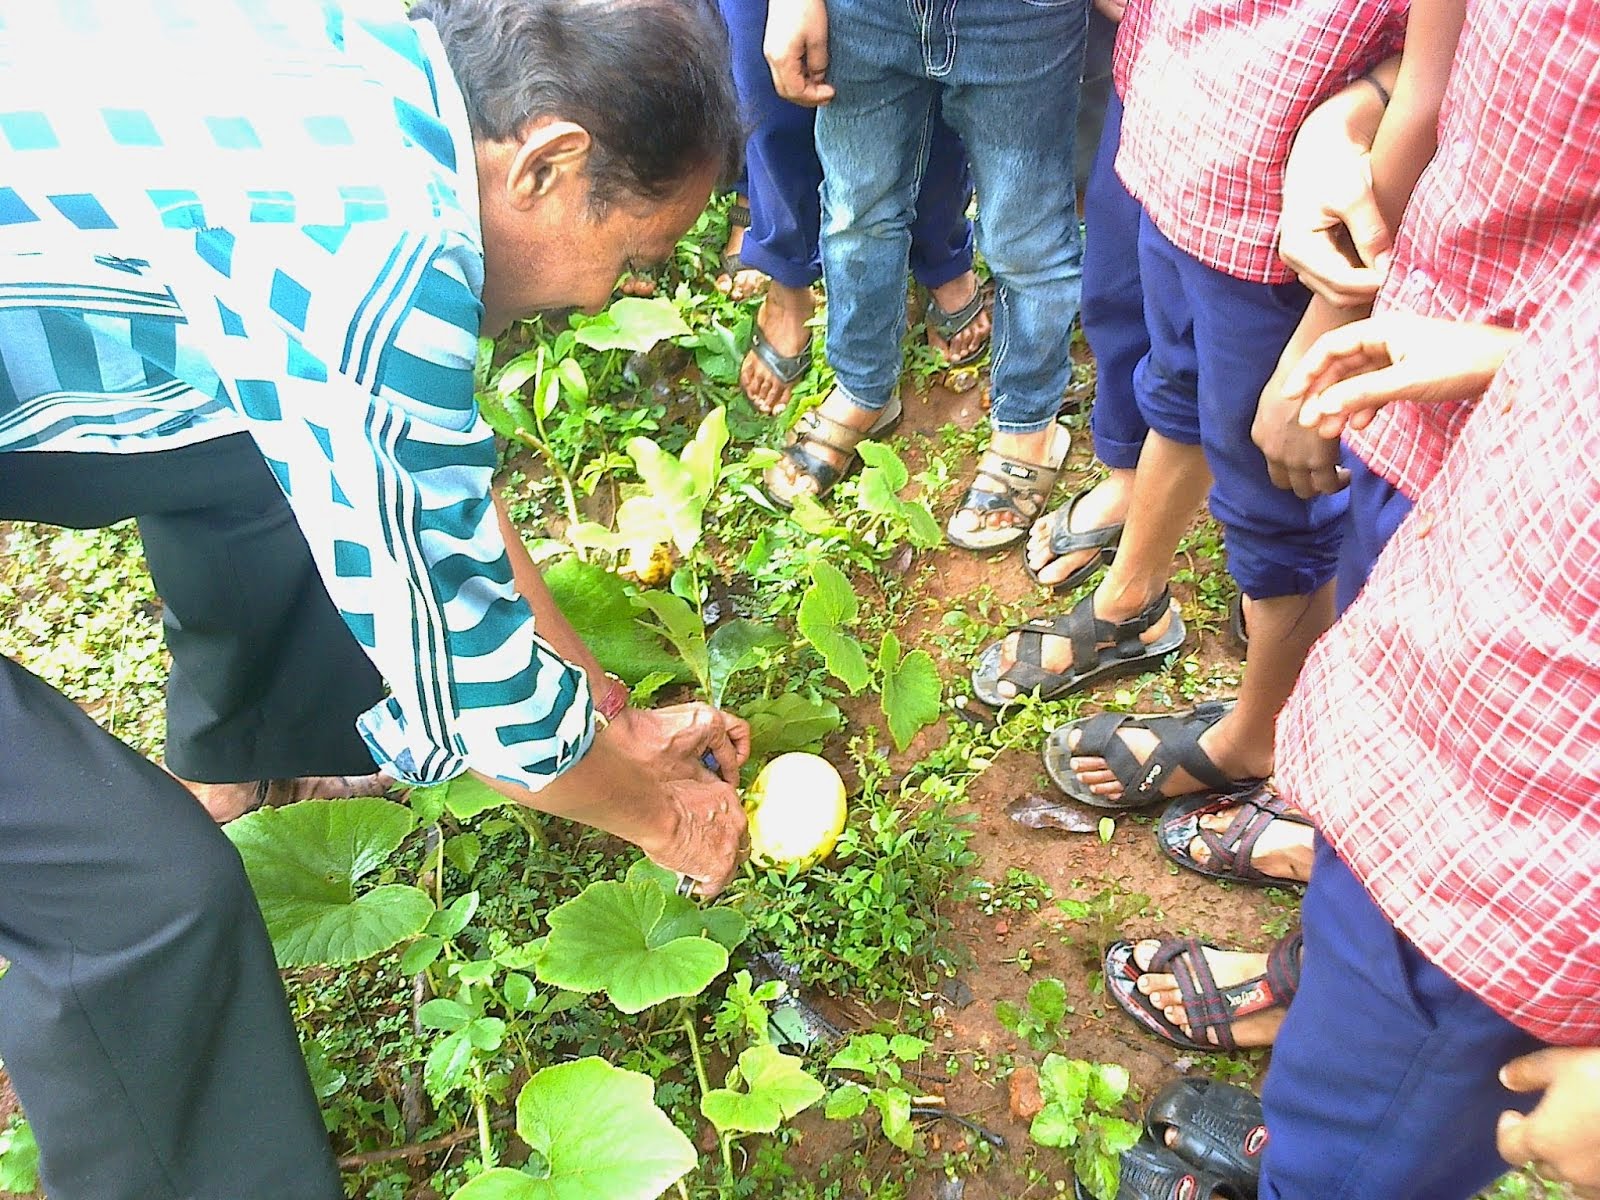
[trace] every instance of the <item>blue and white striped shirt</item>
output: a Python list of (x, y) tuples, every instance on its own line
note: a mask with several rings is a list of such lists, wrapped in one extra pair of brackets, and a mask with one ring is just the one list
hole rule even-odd
[(277, 476), (342, 617), (388, 681), (392, 695), (359, 722), (378, 763), (404, 781), (438, 782), (471, 768), (535, 790), (573, 763), (594, 735), (586, 678), (536, 635), (530, 610), (517, 595), (490, 493), (495, 445), (472, 400), (483, 264), (475, 165), (464, 103), (431, 25), (408, 22), (398, 8), (308, 0), (36, 0), (0, 12), (0, 450), (151, 452), (247, 430)]

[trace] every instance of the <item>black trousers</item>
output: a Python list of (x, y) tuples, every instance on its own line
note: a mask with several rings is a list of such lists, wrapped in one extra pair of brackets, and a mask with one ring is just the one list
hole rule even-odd
[(41, 1178), (51, 1200), (335, 1200), (342, 1192), (259, 910), (232, 844), (182, 786), (89, 720), (73, 703), (20, 667), (0, 657), (0, 954), (12, 964), (0, 981), (0, 1056), (41, 1144)]
[(367, 774), (375, 769), (371, 756), (354, 729), (354, 718), (383, 697), (382, 679), (344, 624), (317, 575), (307, 545), (275, 480), (248, 435), (239, 434), (187, 447), (147, 454), (14, 452), (0, 455), (0, 518), (90, 529), (137, 517), (151, 577), (164, 603), (164, 631), (172, 662), (167, 694), (167, 764), (186, 779), (216, 783), (313, 775)]

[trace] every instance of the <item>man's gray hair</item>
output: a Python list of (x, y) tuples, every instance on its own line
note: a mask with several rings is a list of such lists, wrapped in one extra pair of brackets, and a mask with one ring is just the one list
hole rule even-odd
[(690, 175), (713, 165), (723, 183), (731, 181), (741, 160), (744, 134), (735, 97), (725, 27), (709, 0), (419, 0), (409, 15), (430, 20), (438, 30), (454, 74), (464, 94), (475, 139), (518, 140), (532, 120), (553, 116), (582, 125), (594, 139), (590, 168), (594, 202), (602, 204), (628, 194), (655, 201), (667, 197)]

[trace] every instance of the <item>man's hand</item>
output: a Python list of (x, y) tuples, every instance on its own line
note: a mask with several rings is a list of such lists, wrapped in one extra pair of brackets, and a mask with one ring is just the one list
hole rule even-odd
[(1286, 163), (1279, 231), (1279, 253), (1306, 286), (1336, 307), (1370, 304), (1384, 278), (1392, 237), (1374, 196), (1370, 152), (1382, 108), (1375, 90), (1366, 81), (1357, 81), (1314, 110), (1303, 122)]
[[(654, 862), (698, 881), (698, 893), (709, 896), (723, 890), (744, 855), (746, 817), (735, 788), (750, 749), (750, 731), (746, 722), (707, 705), (695, 703), (656, 709), (626, 709), (602, 734), (636, 774), (638, 804), (649, 812), (648, 833), (633, 839)], [(713, 774), (703, 759), (709, 753), (721, 774)]]
[(763, 49), (778, 95), (798, 105), (815, 108), (827, 104), (835, 94), (834, 88), (825, 81), (828, 65), (828, 19), (824, 0), (770, 0)]
[(1321, 336), (1284, 380), (1283, 401), (1300, 405), (1299, 424), (1327, 439), (1339, 438), (1347, 428), (1364, 429), (1383, 406), (1396, 401), (1427, 403), (1473, 399), (1482, 394), (1520, 334), (1497, 326), (1450, 322), (1395, 312), (1356, 322)]
[(1337, 492), (1347, 486), (1350, 478), (1348, 470), (1338, 466), (1340, 443), (1300, 424), (1301, 398), (1285, 396), (1281, 388), (1287, 370), (1281, 363), (1261, 394), (1251, 432), (1252, 440), (1265, 456), (1271, 483), (1304, 499)]
[(1501, 1071), (1500, 1080), (1509, 1090), (1520, 1093), (1544, 1091), (1543, 1099), (1526, 1117), (1512, 1110), (1501, 1114), (1497, 1132), (1498, 1149), (1504, 1159), (1515, 1167), (1531, 1163), (1543, 1178), (1565, 1183), (1579, 1200), (1600, 1200), (1600, 1048), (1549, 1048), (1512, 1060)]

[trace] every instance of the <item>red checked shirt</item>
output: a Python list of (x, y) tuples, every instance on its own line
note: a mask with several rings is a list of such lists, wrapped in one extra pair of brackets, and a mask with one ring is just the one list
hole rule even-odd
[(1219, 271), (1250, 282), (1281, 283), (1294, 277), (1276, 253), (1284, 164), (1300, 122), (1317, 104), (1369, 68), (1400, 51), (1409, 0), (1131, 0), (1125, 11), (1115, 48), (1114, 79), (1125, 106), (1116, 172), (1162, 234), (1186, 253)]
[[(1582, 231), (1600, 221), (1600, 5), (1590, 0), (1470, 0), (1457, 59), (1441, 110), (1439, 150), (1417, 185), (1397, 237), (1390, 273), (1377, 307), (1525, 329), (1553, 294), (1600, 266), (1600, 253), (1584, 246)], [(1469, 405), (1399, 405), (1386, 409), (1366, 431), (1349, 435), (1348, 443), (1369, 466), (1414, 500), (1434, 476), (1471, 410)]]
[[(1600, 1045), (1600, 403), (1600, 280), (1576, 299), (1558, 285), (1546, 293), (1547, 313), (1514, 352), (1446, 455), (1442, 471), (1382, 555), (1358, 600), (1314, 649), (1278, 725), (1278, 779), (1282, 791), (1305, 808), (1397, 928), (1446, 973), (1526, 1032), (1558, 1044)], [(1599, 231), (1581, 249), (1595, 250)]]

